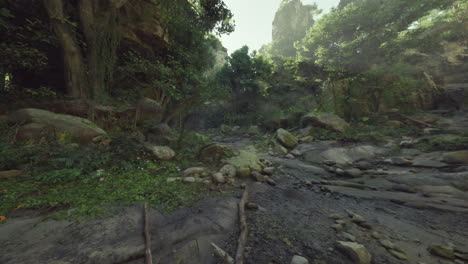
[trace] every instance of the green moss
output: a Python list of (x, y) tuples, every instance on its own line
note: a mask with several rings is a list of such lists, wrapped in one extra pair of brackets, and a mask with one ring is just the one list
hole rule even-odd
[(428, 136), (421, 138), (419, 142), (416, 146), (418, 148), (425, 151), (448, 151), (468, 149), (468, 137), (466, 136), (447, 134), (441, 135)]

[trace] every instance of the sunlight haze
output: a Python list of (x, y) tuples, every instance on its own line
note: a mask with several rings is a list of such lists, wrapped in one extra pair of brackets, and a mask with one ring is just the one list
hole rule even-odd
[[(272, 23), (276, 12), (282, 0), (225, 0), (224, 2), (233, 13), (236, 24), (236, 31), (228, 35), (223, 35), (221, 38), (223, 44), (228, 50), (229, 54), (247, 44), (252, 50), (258, 50), (261, 46), (270, 42), (271, 41)], [(302, 0), (303, 4), (312, 4), (316, 2), (319, 8), (326, 12), (332, 7), (338, 6), (339, 0)]]

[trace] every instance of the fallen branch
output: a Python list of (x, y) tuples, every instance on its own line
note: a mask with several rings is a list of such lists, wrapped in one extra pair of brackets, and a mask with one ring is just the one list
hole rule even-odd
[(224, 264), (234, 264), (234, 259), (226, 252), (215, 244), (213, 243), (211, 243), (211, 245), (213, 248), (215, 255), (216, 255), (223, 260)]
[(428, 127), (434, 127), (430, 124), (426, 123), (419, 120), (417, 120), (408, 116), (401, 114), (400, 115), (400, 116), (408, 120), (417, 124), (422, 125)]
[(248, 231), (245, 213), (245, 206), (247, 202), (248, 198), (248, 186), (246, 186), (245, 185), (243, 194), (241, 199), (239, 203), (239, 210), (240, 228), (241, 232), (238, 241), (238, 245), (236, 254), (235, 259), (235, 263), (238, 264), (243, 264), (244, 262), (243, 257), (244, 259), (244, 251), (247, 238), (247, 235)]
[(149, 222), (148, 209), (147, 202), (145, 199), (144, 206), (144, 226), (145, 246), (145, 264), (150, 264), (154, 263), (152, 261), (151, 242), (151, 238), (149, 230)]

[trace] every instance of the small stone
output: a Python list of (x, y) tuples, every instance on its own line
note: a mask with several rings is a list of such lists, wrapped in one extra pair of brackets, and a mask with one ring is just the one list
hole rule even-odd
[(332, 160), (326, 160), (322, 161), (323, 164), (328, 166), (332, 166), (336, 165), (336, 162)]
[(335, 171), (336, 174), (339, 175), (344, 175), (345, 173), (345, 171), (339, 168), (338, 167)]
[(266, 181), (269, 185), (274, 186), (276, 186), (276, 183), (273, 179), (269, 178), (267, 179), (266, 180)]
[(347, 240), (352, 242), (356, 242), (356, 240), (355, 236), (352, 235), (346, 232), (342, 232), (342, 236)]
[(225, 183), (226, 181), (223, 175), (223, 174), (218, 172), (218, 173), (213, 174), (212, 178), (215, 183)]
[(330, 218), (337, 220), (339, 220), (345, 218), (341, 215), (336, 213), (332, 214), (330, 214), (329, 217)]
[(293, 256), (293, 257), (290, 263), (291, 264), (309, 264), (309, 261), (305, 258), (301, 256), (297, 255)]
[(224, 176), (229, 177), (235, 177), (237, 172), (236, 168), (234, 166), (227, 164), (228, 165), (224, 165), (219, 171), (220, 174), (221, 172)]
[(312, 181), (306, 180), (305, 183), (305, 185), (309, 186), (313, 186), (313, 185)]
[(354, 178), (356, 178), (362, 175), (363, 174), (361, 170), (357, 168), (351, 168), (353, 169), (349, 169), (345, 171), (345, 174)]
[(454, 249), (450, 247), (437, 244), (432, 244), (428, 249), (431, 254), (441, 257), (449, 259), (454, 259), (455, 257)]
[(338, 242), (337, 248), (344, 253), (350, 258), (357, 264), (371, 264), (372, 258), (372, 256), (365, 247), (364, 245), (355, 242), (351, 242), (339, 241)]
[(379, 239), (380, 244), (384, 247), (388, 249), (395, 249), (396, 247), (393, 243), (393, 242), (387, 239)]
[(196, 181), (195, 177), (186, 177), (182, 180), (186, 183), (195, 183)]
[(169, 177), (171, 178), (167, 178), (166, 181), (168, 183), (174, 182), (182, 179), (178, 177)]
[(259, 208), (258, 204), (257, 204), (253, 202), (250, 202), (246, 203), (246, 208), (251, 210), (255, 210), (259, 209)]
[(356, 214), (354, 214), (351, 219), (352, 222), (359, 224), (363, 223), (367, 221), (365, 218), (360, 215)]
[(264, 173), (268, 175), (272, 175), (274, 173), (275, 169), (274, 167), (267, 167), (263, 169), (263, 173)]
[(382, 239), (386, 239), (386, 236), (383, 234), (379, 232), (376, 231), (372, 233), (372, 237), (379, 240)]
[(295, 157), (295, 156), (291, 154), (287, 154), (285, 157), (285, 158), (290, 159), (294, 159)]
[(338, 219), (339, 220), (335, 220), (336, 225), (337, 224), (346, 225), (346, 221)]
[(355, 162), (355, 167), (361, 170), (367, 170), (372, 168), (372, 164), (370, 162), (364, 161), (360, 161), (356, 163)]
[(258, 182), (265, 182), (267, 178), (268, 177), (259, 173), (260, 172), (253, 171), (251, 174), (252, 179), (253, 179)]
[(293, 150), (289, 153), (297, 157), (303, 155), (301, 154), (303, 153), (298, 150)]
[(457, 259), (453, 261), (455, 262), (453, 263), (458, 264), (465, 264), (465, 262), (461, 260)]
[(388, 252), (394, 256), (395, 257), (401, 260), (408, 260), (408, 259), (407, 255), (403, 252), (398, 250), (392, 249), (388, 249)]
[(193, 168), (189, 168), (183, 171), (183, 173), (182, 173), (184, 177), (196, 176), (200, 176), (205, 170), (205, 168), (201, 167), (191, 167)]
[(341, 224), (336, 224), (332, 225), (332, 228), (339, 232), (343, 231), (345, 228), (345, 226)]

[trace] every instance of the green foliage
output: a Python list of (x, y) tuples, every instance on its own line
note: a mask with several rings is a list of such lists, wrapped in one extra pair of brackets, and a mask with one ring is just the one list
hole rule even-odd
[(71, 216), (95, 216), (102, 211), (104, 205), (113, 204), (131, 204), (145, 199), (166, 209), (170, 209), (186, 205), (200, 197), (201, 186), (195, 185), (187, 185), (180, 182), (167, 183), (166, 178), (179, 174), (179, 170), (175, 163), (154, 161), (145, 151), (141, 145), (124, 137), (114, 137), (110, 147), (98, 146), (80, 146), (71, 144), (59, 145), (48, 143), (30, 146), (10, 145), (3, 137), (1, 143), (2, 150), (0, 157), (0, 170), (21, 168), (28, 172), (20, 176), (9, 178), (0, 182), (0, 190), (6, 190), (0, 194), (0, 215), (7, 215), (12, 209), (17, 207), (38, 209), (47, 208), (73, 208)]

